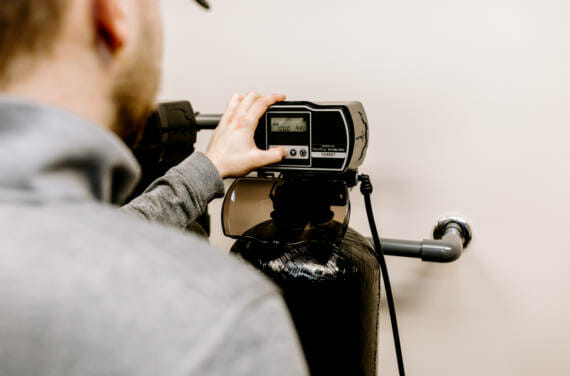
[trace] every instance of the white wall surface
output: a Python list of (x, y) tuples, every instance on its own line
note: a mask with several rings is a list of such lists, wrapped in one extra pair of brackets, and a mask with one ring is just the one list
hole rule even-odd
[[(292, 99), (337, 100), (362, 100), (371, 124), (370, 152), (362, 171), (373, 175), (375, 208), (383, 237), (426, 239), (440, 214), (453, 210), (471, 218), (475, 233), (471, 248), (457, 263), (446, 265), (429, 264), (414, 260), (389, 259), (408, 375), (570, 375), (570, 263), (569, 216), (570, 206), (570, 4), (569, 0), (212, 0), (213, 12), (204, 12), (188, 0), (164, 0), (163, 5), (166, 24), (166, 52), (162, 99), (190, 99), (197, 110), (204, 113), (221, 112), (233, 92), (284, 92)], [(396, 374), (393, 347), (384, 303), (382, 314), (379, 357), (381, 375)], [(368, 236), (362, 199), (356, 189), (352, 194), (352, 226)], [(220, 232), (218, 202), (212, 205), (214, 225), (213, 244), (226, 252), (231, 244)], [(203, 150), (210, 135), (202, 134), (200, 143)]]

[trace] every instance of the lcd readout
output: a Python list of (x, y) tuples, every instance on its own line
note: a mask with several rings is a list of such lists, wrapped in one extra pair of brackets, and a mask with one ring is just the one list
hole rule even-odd
[(306, 118), (302, 117), (270, 117), (271, 132), (284, 133), (296, 133), (307, 132), (308, 127)]

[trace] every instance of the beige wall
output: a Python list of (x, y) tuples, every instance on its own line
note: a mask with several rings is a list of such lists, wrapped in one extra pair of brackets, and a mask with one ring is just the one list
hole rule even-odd
[[(205, 113), (221, 111), (231, 93), (252, 90), (264, 92), (284, 91), (292, 99), (359, 100), (364, 103), (371, 125), (371, 149), (362, 171), (372, 175), (375, 186), (374, 204), (383, 236), (419, 239), (429, 236), (434, 221), (444, 212), (457, 211), (471, 218), (476, 236), (468, 253), (453, 265), (434, 265), (411, 260), (389, 259), (409, 375), (570, 375), (570, 246), (569, 234), (570, 188), (570, 1), (554, 0), (212, 0), (213, 12), (206, 14), (188, 0), (165, 0), (166, 36), (166, 59), (162, 99), (190, 99), (197, 109)], [(384, 309), (381, 328), (380, 375), (395, 375), (393, 351)], [(353, 211), (352, 226), (368, 235), (361, 196), (356, 190), (352, 195)], [(212, 206), (215, 230), (211, 243), (226, 251), (231, 243), (219, 231), (219, 202)], [(201, 135), (202, 148), (209, 135)]]

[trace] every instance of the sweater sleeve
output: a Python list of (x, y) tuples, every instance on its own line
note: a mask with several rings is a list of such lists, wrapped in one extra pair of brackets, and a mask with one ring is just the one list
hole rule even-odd
[(210, 201), (216, 198), (223, 197), (225, 189), (222, 178), (216, 168), (207, 156), (200, 152), (196, 152), (177, 166), (169, 170), (165, 175), (154, 182), (147, 188), (143, 194), (124, 206), (122, 210), (147, 219), (153, 221), (181, 228), (185, 228), (198, 217), (205, 212)]

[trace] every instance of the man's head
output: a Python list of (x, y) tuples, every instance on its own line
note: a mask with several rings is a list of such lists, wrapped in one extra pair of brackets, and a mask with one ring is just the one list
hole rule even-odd
[(31, 0), (5, 0), (0, 5), (0, 84), (3, 88), (24, 74), (24, 70), (19, 68), (15, 62), (17, 58), (26, 55), (48, 53), (53, 47), (61, 28), (68, 4), (68, 0), (51, 0), (38, 2)]
[(162, 31), (158, 0), (1, 0), (0, 5), (0, 91), (65, 107), (93, 121), (112, 129), (128, 143), (134, 142), (152, 107), (159, 84), (162, 43)]

